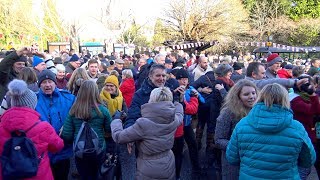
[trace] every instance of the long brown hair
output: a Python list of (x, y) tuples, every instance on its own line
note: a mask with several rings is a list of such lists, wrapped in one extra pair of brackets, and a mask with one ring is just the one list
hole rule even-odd
[(102, 102), (99, 95), (99, 91), (97, 86), (95, 82), (89, 80), (85, 80), (81, 86), (77, 95), (76, 101), (75, 102), (71, 108), (69, 113), (71, 116), (75, 116), (76, 118), (88, 120), (91, 119), (92, 109), (93, 106), (99, 116), (103, 116), (98, 106), (103, 103)]
[(76, 95), (78, 89), (77, 89), (79, 85), (75, 84), (77, 83), (77, 80), (81, 79), (85, 80), (89, 80), (89, 77), (85, 69), (83, 68), (78, 68), (74, 70), (69, 80), (67, 85), (67, 89), (73, 94)]
[(35, 73), (31, 68), (27, 67), (26, 67), (22, 69), (18, 76), (19, 79), (23, 80), (28, 84), (36, 83), (37, 81), (37, 77)]
[(229, 91), (225, 99), (225, 101), (222, 108), (227, 108), (234, 114), (236, 119), (239, 120), (246, 116), (249, 112), (252, 109), (250, 108), (244, 106), (242, 100), (241, 102), (240, 96), (241, 90), (246, 86), (255, 88), (256, 94), (258, 94), (258, 90), (255, 84), (252, 82), (248, 80), (242, 79), (244, 80), (239, 80)]

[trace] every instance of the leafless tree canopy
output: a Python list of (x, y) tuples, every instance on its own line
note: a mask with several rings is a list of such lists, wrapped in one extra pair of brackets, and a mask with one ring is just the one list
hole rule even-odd
[(170, 3), (170, 7), (165, 11), (165, 18), (162, 19), (164, 23), (164, 32), (171, 35), (173, 40), (194, 40), (201, 41), (199, 40), (225, 39), (223, 40), (230, 39), (234, 35), (245, 31), (249, 28), (243, 24), (247, 19), (247, 15), (241, 3), (241, 1), (237, 0), (174, 0)]

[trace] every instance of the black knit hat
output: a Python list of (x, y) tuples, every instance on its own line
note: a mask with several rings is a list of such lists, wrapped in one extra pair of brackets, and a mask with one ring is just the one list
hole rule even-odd
[(238, 70), (242, 69), (241, 65), (239, 63), (235, 62), (234, 62), (233, 66), (232, 66), (234, 70)]
[(187, 70), (186, 70), (182, 68), (178, 70), (176, 74), (176, 78), (177, 80), (183, 78), (189, 78), (189, 74), (188, 74)]
[(56, 75), (51, 71), (47, 69), (44, 70), (39, 74), (38, 79), (38, 84), (39, 88), (42, 82), (43, 81), (47, 79), (49, 79), (55, 82), (55, 84), (57, 84), (56, 79)]

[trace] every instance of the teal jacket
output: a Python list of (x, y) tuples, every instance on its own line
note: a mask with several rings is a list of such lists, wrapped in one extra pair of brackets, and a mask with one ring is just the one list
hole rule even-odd
[[(104, 151), (106, 148), (105, 137), (105, 133), (111, 133), (110, 122), (111, 124), (111, 117), (107, 108), (103, 105), (99, 105), (99, 110), (101, 111), (102, 115), (103, 116), (99, 116), (99, 115), (93, 107), (92, 110), (92, 117), (89, 121), (89, 124), (91, 127), (97, 134), (99, 138), (99, 145)], [(62, 134), (62, 137), (65, 141), (70, 142), (74, 142), (83, 121), (69, 114), (66, 119), (64, 123)]]
[(263, 103), (257, 103), (246, 117), (241, 120), (236, 126), (232, 134), (226, 153), (226, 157), (229, 163), (236, 165), (240, 165), (240, 174), (239, 179), (253, 179), (257, 180), (262, 179), (300, 179), (298, 171), (298, 166), (307, 168), (312, 166), (314, 163), (316, 158), (315, 151), (306, 131), (301, 123), (293, 119), (293, 114), (291, 110), (282, 107), (278, 105), (274, 105), (270, 108), (266, 107)]

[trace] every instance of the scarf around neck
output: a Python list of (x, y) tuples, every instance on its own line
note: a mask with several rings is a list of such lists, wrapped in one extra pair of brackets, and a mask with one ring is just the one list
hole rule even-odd
[(118, 95), (113, 98), (112, 96), (111, 98), (111, 94), (103, 89), (100, 94), (101, 99), (105, 102), (106, 102), (107, 106), (111, 116), (113, 116), (117, 110), (121, 111), (122, 110), (123, 98), (121, 91), (117, 90), (118, 91)]
[(230, 79), (225, 78), (227, 77), (217, 77), (217, 79), (221, 80), (225, 83), (231, 88), (234, 84), (234, 82)]
[(301, 98), (307, 101), (310, 101), (310, 95), (308, 93), (304, 92), (296, 92)]

